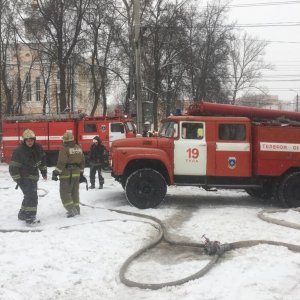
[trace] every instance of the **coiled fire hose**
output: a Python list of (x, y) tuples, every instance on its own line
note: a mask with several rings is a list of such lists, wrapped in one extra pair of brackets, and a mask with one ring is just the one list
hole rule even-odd
[[(224, 253), (224, 252), (237, 249), (250, 247), (262, 244), (266, 244), (278, 246), (283, 246), (294, 252), (300, 252), (300, 246), (288, 243), (266, 240), (248, 240), (222, 244), (217, 241), (211, 241), (203, 235), (205, 241), (202, 243), (180, 242), (171, 240), (167, 235), (167, 231), (163, 223), (158, 219), (148, 215), (120, 210), (94, 206), (82, 203), (80, 203), (81, 205), (95, 209), (103, 209), (121, 214), (147, 219), (157, 223), (158, 234), (152, 241), (128, 257), (121, 267), (119, 273), (120, 281), (127, 286), (132, 287), (137, 287), (143, 289), (148, 289), (155, 290), (170, 286), (180, 285), (189, 281), (197, 279), (205, 275), (214, 265)], [(137, 258), (163, 241), (173, 246), (178, 246), (201, 249), (201, 254), (205, 255), (209, 258), (209, 262), (199, 271), (191, 275), (178, 280), (160, 283), (142, 283), (131, 280), (126, 277), (126, 273), (129, 267), (133, 262)], [(279, 209), (277, 210), (265, 210), (259, 213), (258, 217), (263, 220), (272, 223), (297, 229), (300, 229), (300, 225), (284, 221), (279, 220), (266, 216), (266, 214), (289, 211), (286, 209)], [(0, 232), (11, 232), (15, 231), (20, 232), (40, 232), (44, 230), (40, 229), (1, 229)], [(69, 228), (77, 225), (71, 225), (58, 228), (59, 229)], [(295, 211), (300, 211), (300, 208), (296, 208)]]
[[(203, 243), (195, 243), (174, 241), (168, 238), (166, 229), (163, 223), (158, 219), (148, 215), (137, 213), (113, 209), (106, 209), (110, 211), (131, 216), (144, 218), (156, 222), (159, 226), (159, 230), (158, 234), (150, 243), (138, 250), (125, 260), (119, 272), (120, 281), (127, 286), (132, 287), (137, 287), (143, 289), (150, 289), (155, 290), (170, 286), (180, 285), (189, 281), (197, 279), (205, 275), (213, 266), (224, 253), (224, 252), (237, 249), (250, 247), (262, 244), (266, 244), (286, 247), (290, 250), (296, 252), (300, 252), (300, 246), (292, 244), (267, 240), (248, 240), (222, 244), (217, 241), (211, 241), (204, 236), (205, 242)], [(130, 280), (126, 276), (127, 271), (132, 262), (147, 251), (159, 244), (162, 241), (174, 246), (181, 246), (202, 249), (202, 254), (211, 256), (210, 261), (199, 271), (189, 276), (178, 280), (161, 283), (142, 283)], [(82, 203), (80, 205), (96, 209), (105, 209), (105, 208), (93, 206)], [(271, 211), (264, 210), (263, 213), (271, 213), (283, 210)]]
[(268, 210), (264, 210), (258, 213), (258, 217), (262, 220), (270, 223), (280, 225), (278, 226), (283, 226), (291, 228), (300, 230), (300, 224), (290, 222), (273, 218), (270, 217), (265, 214), (272, 214), (280, 212), (284, 212), (293, 211), (300, 212), (300, 206), (299, 208), (287, 209), (278, 209)]

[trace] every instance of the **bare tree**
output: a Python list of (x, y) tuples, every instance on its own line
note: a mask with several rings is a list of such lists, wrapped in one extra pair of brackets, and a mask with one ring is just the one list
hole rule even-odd
[(143, 24), (142, 51), (143, 77), (145, 91), (147, 91), (148, 97), (153, 104), (152, 107), (154, 128), (157, 129), (158, 125), (158, 113), (161, 112), (168, 116), (172, 108), (172, 104), (178, 95), (182, 83), (182, 79), (184, 72), (184, 63), (182, 60), (184, 50), (186, 50), (185, 35), (183, 20), (186, 7), (185, 5), (186, 1), (176, 1), (174, 4), (164, 0), (154, 0), (146, 8)]
[(186, 60), (188, 79), (190, 82), (189, 94), (194, 98), (199, 99), (205, 99), (210, 101), (223, 102), (227, 102), (226, 83), (229, 74), (227, 69), (229, 48), (228, 41), (231, 36), (232, 27), (226, 24), (226, 20), (227, 6), (219, 1), (215, 1), (207, 4), (207, 6), (203, 11), (199, 12), (195, 9), (191, 9), (190, 18), (187, 19), (187, 31), (189, 50), (187, 51)]
[(67, 71), (70, 66), (70, 62), (76, 54), (76, 51), (79, 43), (85, 43), (82, 33), (82, 22), (90, 3), (90, 0), (36, 0), (35, 9), (32, 16), (32, 19), (39, 20), (39, 28), (36, 27), (37, 22), (28, 22), (27, 26), (30, 30), (31, 35), (33, 40), (40, 45), (40, 49), (44, 52), (57, 64), (59, 72), (60, 89), (59, 100), (61, 113), (71, 106), (69, 104), (67, 92)]
[(235, 104), (237, 95), (241, 91), (250, 88), (255, 88), (260, 91), (263, 89), (259, 86), (258, 82), (262, 75), (260, 71), (270, 69), (273, 67), (271, 65), (264, 62), (265, 47), (269, 44), (265, 41), (260, 41), (250, 36), (246, 33), (244, 33), (241, 39), (239, 36), (233, 38), (231, 42), (230, 55), (230, 67), (231, 71), (230, 78), (232, 90), (232, 104)]
[(6, 114), (10, 113), (13, 105), (13, 101), (11, 85), (10, 83), (11, 79), (9, 75), (9, 52), (13, 34), (14, 30), (13, 21), (14, 8), (9, 5), (10, 2), (6, 0), (0, 0), (0, 80), (0, 96), (1, 100), (0, 107), (1, 114), (0, 115), (0, 119), (4, 110)]
[(93, 116), (102, 99), (103, 115), (106, 115), (107, 111), (107, 89), (112, 81), (110, 74), (112, 77), (116, 76), (126, 83), (116, 66), (117, 63), (116, 50), (112, 47), (116, 45), (116, 40), (117, 30), (115, 24), (117, 17), (117, 12), (115, 8), (114, 1), (101, 1), (97, 0), (91, 2), (91, 10), (85, 19), (87, 26), (87, 33), (89, 49), (91, 52), (91, 60), (89, 64), (92, 80), (92, 82), (94, 101), (91, 113)]

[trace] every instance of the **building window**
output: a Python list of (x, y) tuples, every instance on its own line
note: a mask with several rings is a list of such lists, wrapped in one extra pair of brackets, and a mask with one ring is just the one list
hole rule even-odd
[(40, 101), (41, 99), (41, 90), (40, 81), (40, 77), (36, 77), (36, 101)]
[(27, 73), (25, 85), (26, 93), (26, 101), (30, 101), (32, 100), (31, 97), (31, 74), (29, 73)]

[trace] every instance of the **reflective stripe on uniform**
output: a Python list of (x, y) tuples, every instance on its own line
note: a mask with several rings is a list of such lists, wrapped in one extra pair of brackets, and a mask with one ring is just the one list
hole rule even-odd
[(13, 166), (20, 167), (23, 165), (20, 163), (15, 161), (11, 161), (10, 165)]
[(22, 210), (26, 212), (36, 212), (37, 211), (37, 207), (28, 207), (22, 206), (21, 209)]
[[(71, 176), (69, 175), (60, 175), (60, 179), (67, 179), (71, 178)], [(80, 174), (76, 174), (72, 173), (72, 177), (72, 178), (79, 177), (80, 177)]]
[(71, 206), (73, 206), (73, 202), (66, 202), (68, 203), (63, 203), (64, 207)]

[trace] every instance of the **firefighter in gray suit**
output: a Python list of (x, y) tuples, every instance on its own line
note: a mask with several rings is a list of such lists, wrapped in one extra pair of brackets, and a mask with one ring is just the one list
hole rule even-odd
[(60, 150), (56, 167), (52, 175), (52, 180), (58, 180), (58, 175), (60, 182), (60, 195), (63, 205), (67, 211), (67, 217), (73, 217), (76, 215), (80, 214), (79, 197), (79, 183), (83, 181), (84, 176), (83, 175), (85, 164), (85, 158), (82, 150), (80, 146), (75, 143), (73, 134), (70, 132), (66, 132), (63, 136), (63, 145)]

